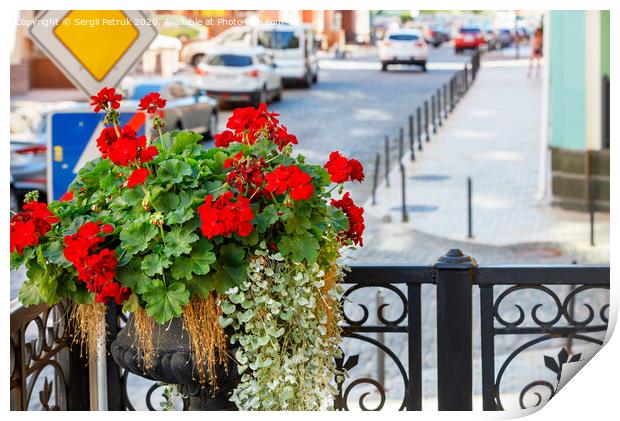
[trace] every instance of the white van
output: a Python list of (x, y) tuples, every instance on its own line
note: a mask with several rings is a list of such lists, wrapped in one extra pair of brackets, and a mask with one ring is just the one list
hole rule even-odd
[(318, 61), (312, 28), (308, 25), (268, 24), (263, 24), (255, 26), (239, 26), (230, 28), (217, 36), (207, 41), (199, 41), (187, 44), (181, 52), (181, 59), (186, 62), (195, 65), (212, 49), (224, 47), (253, 47), (260, 46), (266, 49), (272, 56), (278, 73), (284, 81), (294, 81), (301, 82), (305, 87), (309, 87), (318, 80)]

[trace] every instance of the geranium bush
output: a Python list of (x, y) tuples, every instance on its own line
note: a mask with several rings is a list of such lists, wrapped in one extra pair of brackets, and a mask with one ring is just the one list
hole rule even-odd
[[(165, 100), (153, 92), (141, 100), (138, 109), (150, 115), (156, 137), (138, 136), (131, 128), (118, 125), (121, 95), (106, 87), (91, 99), (95, 112), (104, 111), (107, 126), (96, 141), (102, 156), (84, 165), (62, 199), (46, 204), (36, 202), (36, 194), (27, 195), (24, 211), (11, 217), (11, 268), (26, 264), (27, 278), (18, 295), (24, 305), (43, 303), (52, 305), (66, 298), (81, 306), (100, 306), (112, 301), (150, 323), (162, 324), (181, 316), (187, 323), (198, 303), (204, 303), (220, 330), (230, 326), (235, 332), (227, 341), (238, 346), (235, 357), (243, 377), (233, 399), (241, 408), (270, 409), (316, 409), (326, 406), (320, 397), (329, 395), (329, 383), (336, 372), (332, 359), (338, 354), (340, 310), (338, 295), (342, 269), (337, 262), (343, 246), (361, 245), (364, 226), (362, 209), (354, 204), (348, 194), (334, 200), (331, 193), (342, 192), (342, 182), (364, 180), (361, 163), (333, 151), (325, 166), (307, 164), (302, 156), (291, 154), (297, 140), (262, 103), (259, 108), (241, 108), (234, 110), (225, 131), (215, 137), (215, 147), (207, 150), (198, 143), (202, 136), (188, 131), (162, 132)], [(213, 350), (195, 351), (214, 363)], [(195, 349), (204, 346), (194, 341)]]

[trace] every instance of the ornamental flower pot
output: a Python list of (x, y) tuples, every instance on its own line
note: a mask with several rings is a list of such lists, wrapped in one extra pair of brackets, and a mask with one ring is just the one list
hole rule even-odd
[[(213, 388), (210, 384), (203, 384), (200, 380), (200, 374), (191, 347), (190, 334), (184, 327), (181, 318), (173, 318), (167, 325), (153, 325), (152, 338), (154, 346), (152, 360), (146, 364), (144, 355), (136, 345), (136, 338), (138, 334), (135, 327), (135, 316), (131, 313), (124, 328), (120, 331), (110, 347), (110, 353), (118, 365), (132, 373), (145, 378), (165, 383), (178, 385), (181, 392), (189, 397), (189, 410), (202, 410), (206, 411), (225, 410), (236, 410), (236, 405), (229, 400), (232, 392), (239, 382), (240, 378), (236, 365), (231, 358), (227, 358), (227, 363), (216, 365), (217, 388)], [(230, 356), (234, 354), (235, 348), (229, 347)], [(206, 366), (202, 370), (209, 370)]]
[(140, 137), (129, 125), (121, 126), (118, 110), (123, 97), (112, 88), (105, 88), (91, 98), (94, 112), (105, 111), (104, 128), (96, 141), (101, 156), (83, 165), (61, 200), (39, 204), (36, 193), (27, 194), (23, 212), (12, 215), (10, 229), (11, 268), (25, 265), (28, 277), (18, 295), (24, 306), (46, 303), (51, 306), (65, 299), (74, 303), (68, 313), (79, 343), (85, 344), (91, 359), (105, 331), (105, 305), (112, 300), (130, 315), (129, 322), (112, 345), (112, 353), (118, 364), (135, 374), (166, 383), (177, 384), (191, 397), (191, 409), (316, 410), (332, 408), (334, 376), (341, 374), (334, 360), (340, 353), (342, 312), (340, 303), (344, 270), (338, 262), (344, 247), (362, 246), (364, 226), (363, 212), (343, 190), (343, 183), (365, 180), (361, 163), (333, 151), (324, 165), (313, 164), (292, 152), (297, 139), (265, 105), (234, 109), (224, 132), (215, 135), (214, 147), (207, 149), (200, 144), (201, 135), (180, 129), (164, 133), (163, 109), (167, 101), (157, 93), (148, 94), (139, 102), (139, 110), (149, 114), (153, 129)]

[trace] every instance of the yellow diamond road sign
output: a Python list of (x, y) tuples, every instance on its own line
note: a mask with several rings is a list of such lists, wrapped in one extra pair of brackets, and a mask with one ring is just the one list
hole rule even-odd
[(115, 87), (137, 62), (157, 35), (157, 31), (145, 14), (139, 11), (101, 10), (74, 10), (70, 11), (45, 11), (37, 20), (49, 23), (49, 25), (35, 25), (30, 28), (30, 35), (37, 44), (76, 86), (89, 96), (93, 95), (103, 87)]

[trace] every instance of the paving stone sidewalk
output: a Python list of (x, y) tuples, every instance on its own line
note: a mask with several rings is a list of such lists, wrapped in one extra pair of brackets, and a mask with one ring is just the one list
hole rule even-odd
[[(365, 203), (367, 226), (364, 249), (350, 255), (357, 261), (429, 263), (453, 244), (488, 253), (477, 257), (489, 263), (550, 262), (609, 262), (609, 214), (595, 214), (595, 247), (589, 246), (589, 216), (585, 213), (566, 211), (550, 205), (549, 197), (541, 195), (540, 185), (541, 159), (545, 159), (540, 137), (541, 79), (526, 78), (527, 60), (484, 61), (475, 83), (430, 141), (423, 143), (423, 151), (416, 150), (416, 160), (412, 162), (405, 156), (407, 209), (410, 222), (401, 223), (401, 193), (400, 174), (394, 162), (390, 175), (391, 187), (379, 186), (376, 205)], [(473, 238), (467, 238), (467, 177), (473, 180)], [(436, 244), (444, 249), (424, 247), (420, 250), (421, 242)], [(367, 175), (371, 178), (373, 169), (367, 169)]]

